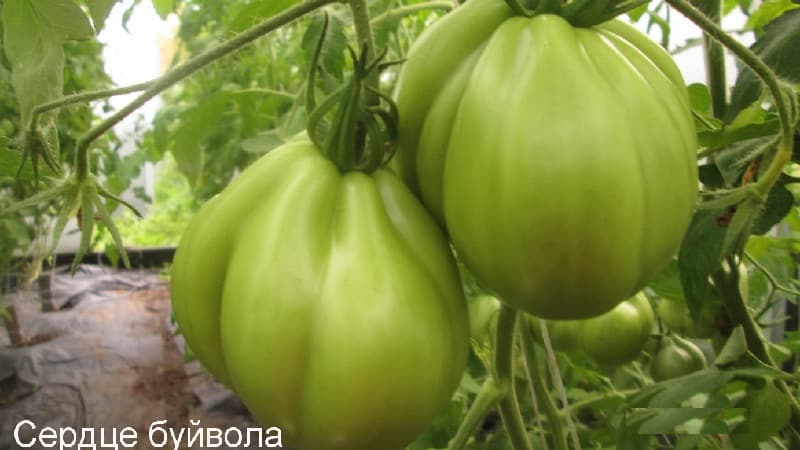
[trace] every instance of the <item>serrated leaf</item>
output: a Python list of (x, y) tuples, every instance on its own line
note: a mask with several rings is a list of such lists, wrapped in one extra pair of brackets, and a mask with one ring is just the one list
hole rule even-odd
[[(764, 33), (753, 45), (751, 49), (784, 80), (800, 83), (800, 58), (797, 51), (800, 46), (800, 10), (795, 9), (784, 13), (765, 27)], [(761, 97), (763, 89), (761, 82), (749, 68), (743, 67), (737, 79), (731, 94), (731, 103), (726, 113), (726, 122), (731, 122), (739, 113)], [(782, 11), (792, 3), (787, 0), (765, 2), (760, 9), (776, 7)], [(759, 21), (763, 20), (757, 13), (751, 16), (751, 21)], [(795, 4), (795, 8), (800, 6)]]
[[(63, 40), (83, 40), (92, 38), (94, 35), (94, 30), (89, 19), (80, 7), (72, 0), (17, 0), (31, 5), (40, 21), (39, 25), (44, 28), (47, 33), (56, 35)], [(6, 2), (7, 5), (15, 2)]]
[(693, 83), (687, 87), (689, 95), (691, 109), (704, 116), (712, 116), (712, 107), (711, 96), (707, 87), (701, 83)]
[[(338, 80), (342, 79), (346, 60), (344, 55), (348, 44), (345, 28), (344, 18), (334, 10), (328, 10), (328, 26), (325, 40), (320, 57), (320, 65), (326, 73), (333, 76)], [(305, 58), (306, 65), (309, 66), (316, 48), (323, 26), (324, 19), (321, 14), (315, 15), (303, 36), (301, 43)]]
[(171, 135), (172, 142), (171, 149), (179, 169), (187, 178), (191, 185), (195, 185), (201, 174), (203, 163), (203, 143), (214, 131), (223, 113), (230, 94), (225, 91), (220, 91), (196, 104), (179, 116), (179, 124)]
[(99, 32), (103, 28), (105, 21), (110, 13), (114, 6), (119, 0), (84, 0), (89, 10), (95, 30)]
[(152, 0), (152, 4), (154, 9), (159, 16), (162, 20), (166, 19), (169, 14), (174, 10), (174, 0)]
[(789, 213), (794, 206), (795, 200), (794, 196), (784, 183), (778, 183), (772, 189), (769, 194), (763, 210), (760, 213), (753, 227), (753, 233), (759, 235), (767, 233)]
[(716, 155), (714, 159), (716, 165), (720, 173), (723, 177), (726, 186), (732, 186), (737, 185), (747, 165), (746, 160), (757, 150), (763, 147), (773, 141), (773, 136), (765, 136), (752, 139), (748, 139), (733, 143)]
[(756, 141), (761, 142), (767, 141), (779, 131), (780, 126), (778, 120), (771, 120), (766, 122), (756, 123), (752, 123), (736, 128), (730, 127), (714, 130), (705, 130), (698, 133), (698, 141), (701, 146), (714, 149), (726, 147), (732, 144), (737, 144), (741, 141), (750, 140), (750, 146)]
[(37, 105), (61, 97), (63, 82), (63, 46), (64, 37), (49, 28), (45, 19), (34, 5), (40, 1), (21, 0), (5, 3), (3, 9), (4, 50), (12, 66), (12, 84), (20, 106), (21, 123), (26, 124), (30, 121), (32, 108)]
[(676, 378), (661, 384), (666, 384), (665, 388), (650, 399), (648, 406), (651, 408), (665, 408), (678, 407), (682, 402), (699, 393), (711, 393), (728, 382), (732, 378), (731, 374), (712, 368), (708, 368), (682, 377)]
[(683, 293), (677, 261), (673, 259), (667, 266), (652, 279), (648, 285), (659, 297), (672, 301), (685, 302), (685, 298)]
[(772, 383), (768, 382), (762, 388), (749, 391), (742, 405), (746, 410), (746, 421), (732, 433), (731, 437), (737, 448), (751, 448), (756, 447), (758, 443), (778, 433), (789, 421), (791, 414), (791, 408), (787, 396)]
[(692, 419), (703, 419), (720, 412), (720, 408), (658, 408), (656, 414), (641, 423), (637, 429), (637, 433), (648, 434), (660, 434), (673, 432), (676, 427)]
[(228, 27), (232, 32), (240, 32), (256, 24), (262, 20), (272, 16), (296, 4), (300, 0), (257, 0), (243, 6), (234, 16)]
[(713, 290), (708, 277), (719, 269), (723, 260), (728, 256), (742, 252), (760, 207), (758, 202), (751, 198), (741, 202), (729, 222), (720, 219), (729, 211), (699, 209), (694, 216), (680, 248), (678, 258), (681, 281), (688, 306), (694, 317), (698, 317), (706, 299)]
[(742, 326), (738, 326), (733, 331), (725, 343), (722, 349), (719, 353), (713, 363), (718, 366), (726, 366), (736, 361), (744, 355), (747, 351), (747, 344)]
[(283, 144), (285, 141), (281, 135), (279, 134), (277, 130), (270, 130), (258, 134), (250, 138), (243, 140), (240, 145), (245, 152), (256, 154), (264, 154)]
[(796, 1), (788, 0), (766, 0), (752, 13), (748, 19), (746, 26), (752, 29), (758, 29), (762, 28), (786, 12), (793, 9), (800, 8), (800, 6)]

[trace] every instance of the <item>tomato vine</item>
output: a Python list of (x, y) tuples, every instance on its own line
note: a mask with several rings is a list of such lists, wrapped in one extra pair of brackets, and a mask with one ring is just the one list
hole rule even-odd
[[(688, 403), (695, 393), (708, 393), (733, 405), (739, 399), (732, 400), (721, 391), (737, 382), (747, 385), (743, 395), (755, 408), (775, 394), (784, 396), (792, 417), (781, 437), (790, 445), (800, 442), (800, 403), (798, 401), (796, 376), (782, 370), (782, 350), (797, 362), (797, 339), (786, 349), (773, 342), (763, 332), (770, 319), (763, 317), (777, 302), (776, 291), (791, 297), (799, 294), (787, 279), (773, 275), (771, 265), (751, 253), (751, 236), (763, 233), (781, 220), (799, 223), (795, 199), (786, 187), (799, 179), (785, 170), (798, 157), (798, 80), (779, 74), (774, 61), (767, 61), (758, 48), (748, 48), (720, 26), (727, 2), (666, 0), (659, 7), (666, 5), (685, 16), (702, 30), (707, 63), (707, 87), (689, 87), (689, 96), (685, 98), (682, 83), (675, 90), (674, 103), (659, 96), (658, 104), (672, 111), (690, 107), (701, 150), (688, 156), (700, 166), (700, 180), (705, 188), (694, 215), (687, 209), (687, 217), (692, 216), (676, 260), (668, 258), (677, 239), (652, 252), (668, 256), (639, 271), (647, 272), (643, 279), (626, 279), (601, 301), (597, 292), (587, 304), (593, 309), (577, 310), (573, 307), (585, 298), (569, 293), (556, 299), (538, 297), (523, 289), (545, 283), (550, 265), (559, 266), (571, 275), (557, 279), (559, 289), (565, 286), (585, 293), (588, 286), (598, 292), (614, 277), (597, 271), (602, 276), (577, 280), (563, 256), (570, 246), (554, 247), (553, 256), (515, 281), (523, 280), (512, 288), (504, 284), (507, 275), (551, 245), (552, 239), (539, 242), (532, 251), (523, 252), (518, 264), (502, 264), (506, 254), (521, 247), (516, 241), (507, 252), (498, 251), (498, 245), (484, 245), (474, 252), (467, 246), (482, 238), (479, 231), (491, 236), (533, 227), (504, 225), (513, 221), (510, 214), (492, 214), (483, 209), (478, 195), (458, 196), (465, 190), (479, 186), (482, 191), (502, 190), (497, 188), (513, 168), (524, 166), (521, 159), (494, 172), (504, 175), (488, 183), (479, 177), (496, 161), (497, 149), (460, 185), (453, 185), (454, 173), (433, 174), (435, 163), (451, 167), (459, 160), (464, 173), (480, 157), (478, 150), (456, 159), (447, 148), (452, 132), (463, 133), (454, 150), (466, 148), (501, 125), (482, 128), (483, 133), (467, 134), (472, 129), (504, 117), (482, 115), (493, 97), (482, 103), (471, 97), (472, 109), (452, 91), (474, 88), (481, 80), (463, 68), (475, 63), (480, 52), (465, 51), (464, 63), (453, 64), (454, 70), (429, 70), (439, 83), (421, 83), (416, 78), (413, 96), (427, 102), (425, 106), (408, 108), (400, 88), (394, 96), (400, 106), (399, 118), (393, 99), (384, 92), (399, 80), (399, 86), (405, 82), (403, 69), (395, 70), (380, 58), (388, 53), (399, 59), (408, 57), (408, 65), (419, 69), (420, 66), (435, 67), (440, 61), (430, 57), (417, 66), (406, 47), (439, 15), (419, 15), (433, 11), (444, 13), (443, 21), (482, 0), (470, 0), (465, 6), (449, 1), (406, 2), (387, 0), (381, 9), (365, 0), (309, 0), (284, 3), (286, 7), (249, 2), (230, 30), (239, 31), (235, 36), (207, 49), (201, 45), (191, 50), (189, 59), (166, 72), (162, 77), (122, 88), (100, 89), (63, 96), (53, 94), (56, 90), (50, 85), (45, 101), (29, 105), (21, 100), (19, 133), (16, 142), (20, 150), (15, 169), (17, 179), (31, 169), (36, 192), (12, 204), (1, 198), (0, 226), (12, 215), (30, 214), (31, 210), (55, 210), (50, 253), (70, 220), (75, 218), (82, 234), (72, 270), (89, 250), (99, 221), (117, 247), (126, 266), (129, 264), (120, 230), (111, 215), (118, 203), (135, 211), (135, 207), (103, 185), (102, 168), (96, 163), (95, 144), (146, 102), (204, 70), (211, 70), (214, 62), (300, 20), (308, 29), (302, 36), (302, 45), (310, 66), (304, 87), (299, 82), (281, 85), (272, 69), (268, 77), (274, 84), (239, 83), (235, 95), (242, 97), (254, 94), (281, 99), (279, 131), (271, 130), (247, 137), (253, 141), (244, 146), (259, 155), (273, 150), (288, 155), (286, 148), (303, 147), (304, 158), (319, 148), (343, 173), (362, 171), (381, 179), (399, 132), (400, 153), (391, 163), (437, 219), (462, 261), (488, 286), (464, 283), (469, 298), (487, 294), (484, 288), (505, 295), (495, 318), (483, 321), (483, 327), (493, 327), (491, 342), (482, 347), (473, 335), (473, 360), (486, 362), (477, 372), (481, 375), (473, 380), (469, 370), (450, 406), (459, 420), (443, 445), (429, 442), (413, 449), (446, 447), (451, 450), (477, 446), (476, 448), (538, 449), (538, 442), (551, 443), (558, 450), (577, 448), (587, 442), (615, 444), (621, 449), (634, 448), (651, 438), (636, 435), (648, 418), (627, 411), (647, 406), (670, 408)], [(527, 313), (542, 313), (554, 318), (597, 316), (617, 304), (623, 291), (644, 288), (651, 299), (645, 301), (668, 302), (677, 312), (687, 311), (688, 324), (709, 319), (703, 315), (715, 294), (722, 299), (713, 324), (706, 323), (708, 335), (697, 336), (696, 341), (712, 337), (715, 359), (705, 368), (682, 344), (677, 324), (674, 331), (663, 316), (656, 327), (642, 326), (643, 351), (618, 372), (573, 349), (556, 349), (543, 319), (537, 332)], [(572, 30), (572, 27), (602, 31), (605, 40), (632, 42), (651, 58), (653, 66), (665, 67), (653, 43), (641, 41), (607, 20), (622, 14), (643, 17), (649, 13), (653, 23), (663, 24), (649, 8), (651, 1), (506, 0), (504, 10), (487, 8), (487, 16), (501, 24), (512, 16), (535, 20), (553, 29)], [(52, 120), (54, 112), (71, 105), (88, 103), (123, 94), (140, 93), (134, 100), (82, 134), (72, 149), (74, 160), (70, 166), (61, 162), (64, 155), (53, 140)], [(725, 51), (734, 54), (766, 86), (767, 95), (755, 95), (761, 102), (728, 101)], [(440, 152), (424, 160), (432, 166), (411, 167), (408, 134), (429, 133)], [(604, 414), (596, 405), (618, 406), (614, 428), (617, 436), (596, 435), (596, 417), (585, 418), (582, 413)], [(497, 45), (490, 28), (466, 30), (453, 48), (454, 54), (464, 50), (456, 47)], [(752, 304), (752, 295), (743, 292), (740, 268), (753, 268), (767, 292), (761, 304)], [(503, 444), (489, 441), (484, 445), (479, 431), (496, 409), (504, 427)], [(150, 146), (162, 145), (171, 124), (163, 125), (181, 114), (165, 108), (159, 131), (148, 136)], [(86, 38), (87, 27), (80, 22), (46, 45), (61, 45), (71, 38)], [(545, 210), (569, 203), (568, 182), (558, 192), (551, 192)], [(523, 90), (518, 85), (507, 89), (494, 86), (488, 97), (506, 95), (507, 105)], [(552, 167), (544, 159), (526, 164), (530, 169), (546, 167), (529, 183), (541, 183)], [(225, 109), (226, 95), (212, 96), (202, 107), (211, 110)], [(676, 178), (686, 179), (693, 190), (697, 179), (690, 176), (665, 176), (661, 181), (678, 191)], [(692, 357), (690, 370), (672, 370), (670, 359)], [(770, 437), (739, 430), (741, 442), (761, 438), (778, 439), (770, 427)], [(747, 113), (758, 119), (734, 126), (730, 115)], [(606, 180), (601, 185), (586, 191), (600, 197), (615, 184)], [(451, 101), (438, 104), (430, 112), (425, 109), (445, 90)], [(263, 402), (251, 401), (261, 411), (268, 411), (263, 417), (278, 417)], [(415, 32), (405, 35), (399, 32), (401, 23), (415, 23)], [(471, 229), (459, 226), (471, 214), (480, 216)], [(286, 42), (269, 43), (270, 56), (274, 58)], [(423, 124), (426, 114), (448, 118), (437, 123)], [(676, 114), (658, 125), (664, 127), (682, 121)], [(254, 391), (239, 372), (242, 393)], [(672, 129), (653, 139), (652, 146), (674, 134)], [(654, 127), (636, 139), (654, 136), (662, 130)], [(470, 110), (473, 119), (448, 120)], [(258, 24), (239, 32), (252, 17), (258, 17)], [(211, 364), (218, 371), (224, 358), (218, 354)], [(91, 10), (92, 20), (102, 23), (101, 11)], [(408, 117), (419, 121), (411, 132), (406, 128)], [(309, 138), (295, 136), (305, 122)], [(287, 191), (294, 189), (290, 177), (281, 178)], [(187, 269), (178, 283), (191, 286)], [(544, 223), (564, 234), (564, 224)], [(318, 93), (330, 94), (317, 106), (315, 100)], [(675, 82), (669, 69), (658, 75)], [(302, 63), (283, 73), (302, 72)], [(618, 261), (602, 261), (611, 271)], [(493, 206), (501, 202), (495, 196), (485, 204)], [(267, 184), (263, 192), (278, 198)], [(599, 234), (592, 234), (586, 242), (597, 242)], [(182, 293), (181, 308), (191, 301)], [(0, 190), (12, 182), (1, 178)], [(599, 395), (593, 395), (600, 385), (607, 390)], [(477, 385), (471, 391), (464, 388), (470, 381)], [(350, 61), (341, 56), (349, 46)], [(566, 21), (555, 22), (552, 16), (561, 15)], [(528, 385), (516, 382), (522, 373)], [(666, 441), (670, 431), (657, 432)], [(19, 49), (7, 53), (19, 59)], [(694, 206), (694, 199), (686, 197), (686, 205)], [(192, 336), (202, 346), (206, 338)], [(227, 375), (217, 375), (234, 387)], [(656, 275), (656, 266), (669, 266)], [(671, 217), (676, 211), (664, 211), (664, 217)], [(501, 216), (496, 222), (479, 220)], [(387, 210), (396, 206), (386, 199)], [(531, 400), (520, 393), (530, 390)], [(40, 178), (39, 161), (45, 161)], [(696, 150), (694, 142), (682, 142)], [(479, 263), (490, 261), (488, 270)], [(514, 59), (505, 53), (497, 57)], [(543, 135), (552, 125), (542, 127)], [(317, 436), (306, 441), (318, 443)], [(580, 106), (571, 109), (577, 116)], [(219, 119), (220, 112), (208, 116)], [(512, 193), (522, 195), (522, 187)], [(197, 354), (207, 358), (202, 348)], [(528, 117), (518, 119), (527, 125)]]

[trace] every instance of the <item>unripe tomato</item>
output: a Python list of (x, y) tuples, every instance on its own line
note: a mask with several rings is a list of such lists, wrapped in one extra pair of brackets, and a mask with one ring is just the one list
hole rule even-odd
[(400, 115), (400, 140), (394, 168), (447, 228), (456, 251), (479, 280), (515, 308), (547, 319), (580, 319), (600, 315), (641, 289), (676, 253), (693, 212), (698, 187), (695, 130), (683, 78), (667, 52), (636, 30), (616, 19), (590, 28), (575, 28), (558, 15), (514, 16), (503, 0), (468, 1), (427, 30), (408, 53), (395, 95)]
[(500, 303), (498, 299), (489, 295), (481, 295), (472, 300), (469, 305), (470, 337), (474, 339), (480, 339), (486, 336), (490, 331), (492, 322), (495, 320), (500, 308)]
[(281, 428), (286, 443), (307, 450), (367, 450), (400, 448), (415, 438), (449, 400), (461, 378), (467, 359), (469, 322), (459, 277), (448, 243), (437, 224), (396, 176), (382, 169), (370, 175), (358, 172), (341, 173), (307, 138), (301, 137), (265, 155), (242, 173), (229, 187), (202, 207), (187, 228), (174, 259), (171, 290), (175, 317), (187, 342), (210, 372), (233, 388), (260, 423)]
[(654, 380), (659, 381), (675, 378), (692, 373), (706, 366), (706, 360), (704, 354), (696, 345), (689, 341), (677, 337), (667, 338), (667, 341), (656, 354), (652, 360), (650, 368), (651, 374)]
[[(557, 351), (568, 352), (581, 350), (582, 346), (582, 325), (584, 321), (578, 320), (546, 320), (548, 334), (553, 349)], [(528, 315), (527, 317), (534, 331), (534, 337), (538, 342), (542, 343), (543, 339), (541, 331), (540, 318)]]
[(656, 320), (655, 313), (647, 297), (644, 293), (640, 292), (627, 301), (636, 307), (639, 313), (642, 326), (642, 330), (643, 334), (642, 338), (646, 340), (650, 335), (656, 324)]
[(641, 353), (648, 339), (651, 323), (647, 317), (642, 314), (637, 306), (627, 301), (619, 304), (610, 311), (594, 318), (583, 320), (582, 347), (587, 356), (602, 365), (619, 365), (633, 360)]
[[(553, 350), (566, 352), (582, 350), (592, 359), (602, 365), (618, 365), (635, 359), (641, 352), (647, 342), (655, 320), (654, 313), (644, 293), (639, 294), (619, 304), (611, 311), (594, 318), (581, 320), (545, 320)], [(534, 339), (541, 343), (543, 342), (539, 317), (527, 315), (534, 332)]]
[(675, 332), (688, 337), (700, 339), (709, 338), (713, 336), (716, 330), (714, 321), (714, 317), (720, 305), (714, 299), (709, 303), (713, 303), (718, 306), (704, 308), (699, 322), (695, 322), (692, 318), (687, 305), (681, 302), (663, 299), (657, 303), (657, 309), (659, 316), (667, 327)]

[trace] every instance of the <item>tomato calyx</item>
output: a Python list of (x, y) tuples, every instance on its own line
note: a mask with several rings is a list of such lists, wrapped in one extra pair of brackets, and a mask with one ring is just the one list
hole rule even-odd
[(60, 164), (56, 160), (48, 143), (42, 132), (37, 126), (25, 132), (21, 140), (22, 154), (22, 158), (21, 163), (17, 171), (16, 177), (19, 178), (27, 160), (30, 159), (34, 177), (35, 186), (38, 187), (39, 181), (39, 159), (43, 160), (52, 173), (56, 175), (60, 174), (61, 170)]
[(368, 78), (376, 71), (379, 73), (391, 63), (381, 63), (388, 49), (372, 60), (368, 59), (366, 45), (362, 46), (360, 54), (348, 47), (354, 65), (353, 76), (316, 106), (314, 98), (314, 80), (327, 28), (325, 25), (315, 52), (307, 90), (307, 108), (310, 113), (307, 125), (309, 137), (328, 159), (343, 171), (359, 171), (371, 173), (389, 161), (393, 155), (398, 133), (398, 116), (397, 108), (392, 99), (367, 83)]
[[(562, 17), (575, 27), (590, 27), (607, 21), (648, 3), (648, 0), (574, 0), (566, 2), (561, 0), (504, 0), (516, 16), (531, 17), (542, 14), (554, 14)], [(528, 8), (524, 3), (531, 4)]]

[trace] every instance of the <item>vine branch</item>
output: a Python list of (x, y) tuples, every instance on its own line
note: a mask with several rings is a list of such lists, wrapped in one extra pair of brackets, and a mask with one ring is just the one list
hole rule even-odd
[[(703, 37), (703, 42), (707, 72), (707, 80), (712, 101), (712, 110), (713, 116), (720, 119), (724, 116), (727, 106), (727, 88), (724, 47), (717, 41), (712, 39), (706, 34)], [(693, 0), (693, 3), (712, 21), (719, 27), (721, 24), (721, 0)]]
[(372, 19), (372, 25), (378, 25), (385, 22), (401, 18), (426, 10), (438, 10), (450, 11), (454, 9), (456, 5), (451, 1), (430, 1), (422, 3), (407, 5), (390, 10)]
[(93, 141), (108, 131), (121, 121), (148, 101), (171, 86), (209, 64), (245, 46), (258, 38), (311, 12), (327, 4), (335, 2), (337, 0), (307, 0), (283, 11), (240, 33), (229, 40), (187, 61), (171, 70), (161, 77), (153, 81), (137, 98), (82, 136), (76, 144), (76, 170), (78, 179), (85, 179), (89, 172), (89, 162), (88, 149)]
[(779, 178), (785, 165), (791, 160), (794, 141), (793, 136), (793, 122), (792, 115), (780, 82), (775, 74), (755, 53), (728, 34), (718, 25), (699, 10), (685, 0), (666, 0), (670, 5), (702, 29), (706, 34), (720, 43), (726, 48), (732, 52), (744, 63), (751, 68), (767, 87), (773, 98), (775, 107), (778, 113), (781, 127), (780, 141), (777, 152), (769, 167), (763, 174), (757, 183), (758, 191), (764, 198)]
[(526, 364), (530, 377), (530, 382), (531, 388), (536, 395), (537, 400), (543, 410), (546, 417), (549, 430), (553, 440), (554, 447), (558, 450), (569, 450), (565, 431), (562, 425), (562, 419), (559, 415), (559, 411), (548, 391), (546, 380), (539, 366), (539, 362), (538, 353), (534, 344), (534, 332), (531, 328), (530, 324), (526, 319), (520, 322), (520, 333), (522, 347), (526, 360)]
[[(374, 38), (367, 0), (350, 0), (349, 3), (352, 14), (358, 42), (359, 49), (362, 45), (366, 47), (366, 55), (361, 55), (368, 62), (375, 58), (376, 52)], [(365, 81), (366, 90), (365, 101), (368, 105), (374, 105), (379, 103), (379, 97), (369, 90), (377, 90), (379, 86), (379, 71), (372, 71)]]
[(82, 92), (62, 97), (56, 100), (38, 105), (33, 108), (30, 129), (33, 130), (38, 122), (38, 117), (42, 114), (48, 111), (73, 104), (88, 102), (120, 95), (128, 94), (145, 90), (153, 84), (155, 80), (151, 80), (145, 82), (123, 87), (108, 89)]
[(495, 354), (492, 375), (495, 379), (497, 384), (505, 387), (506, 394), (499, 400), (498, 407), (503, 423), (514, 450), (532, 450), (521, 414), (514, 386), (513, 369), (514, 338), (516, 334), (517, 318), (517, 311), (503, 304), (498, 314), (495, 344)]

